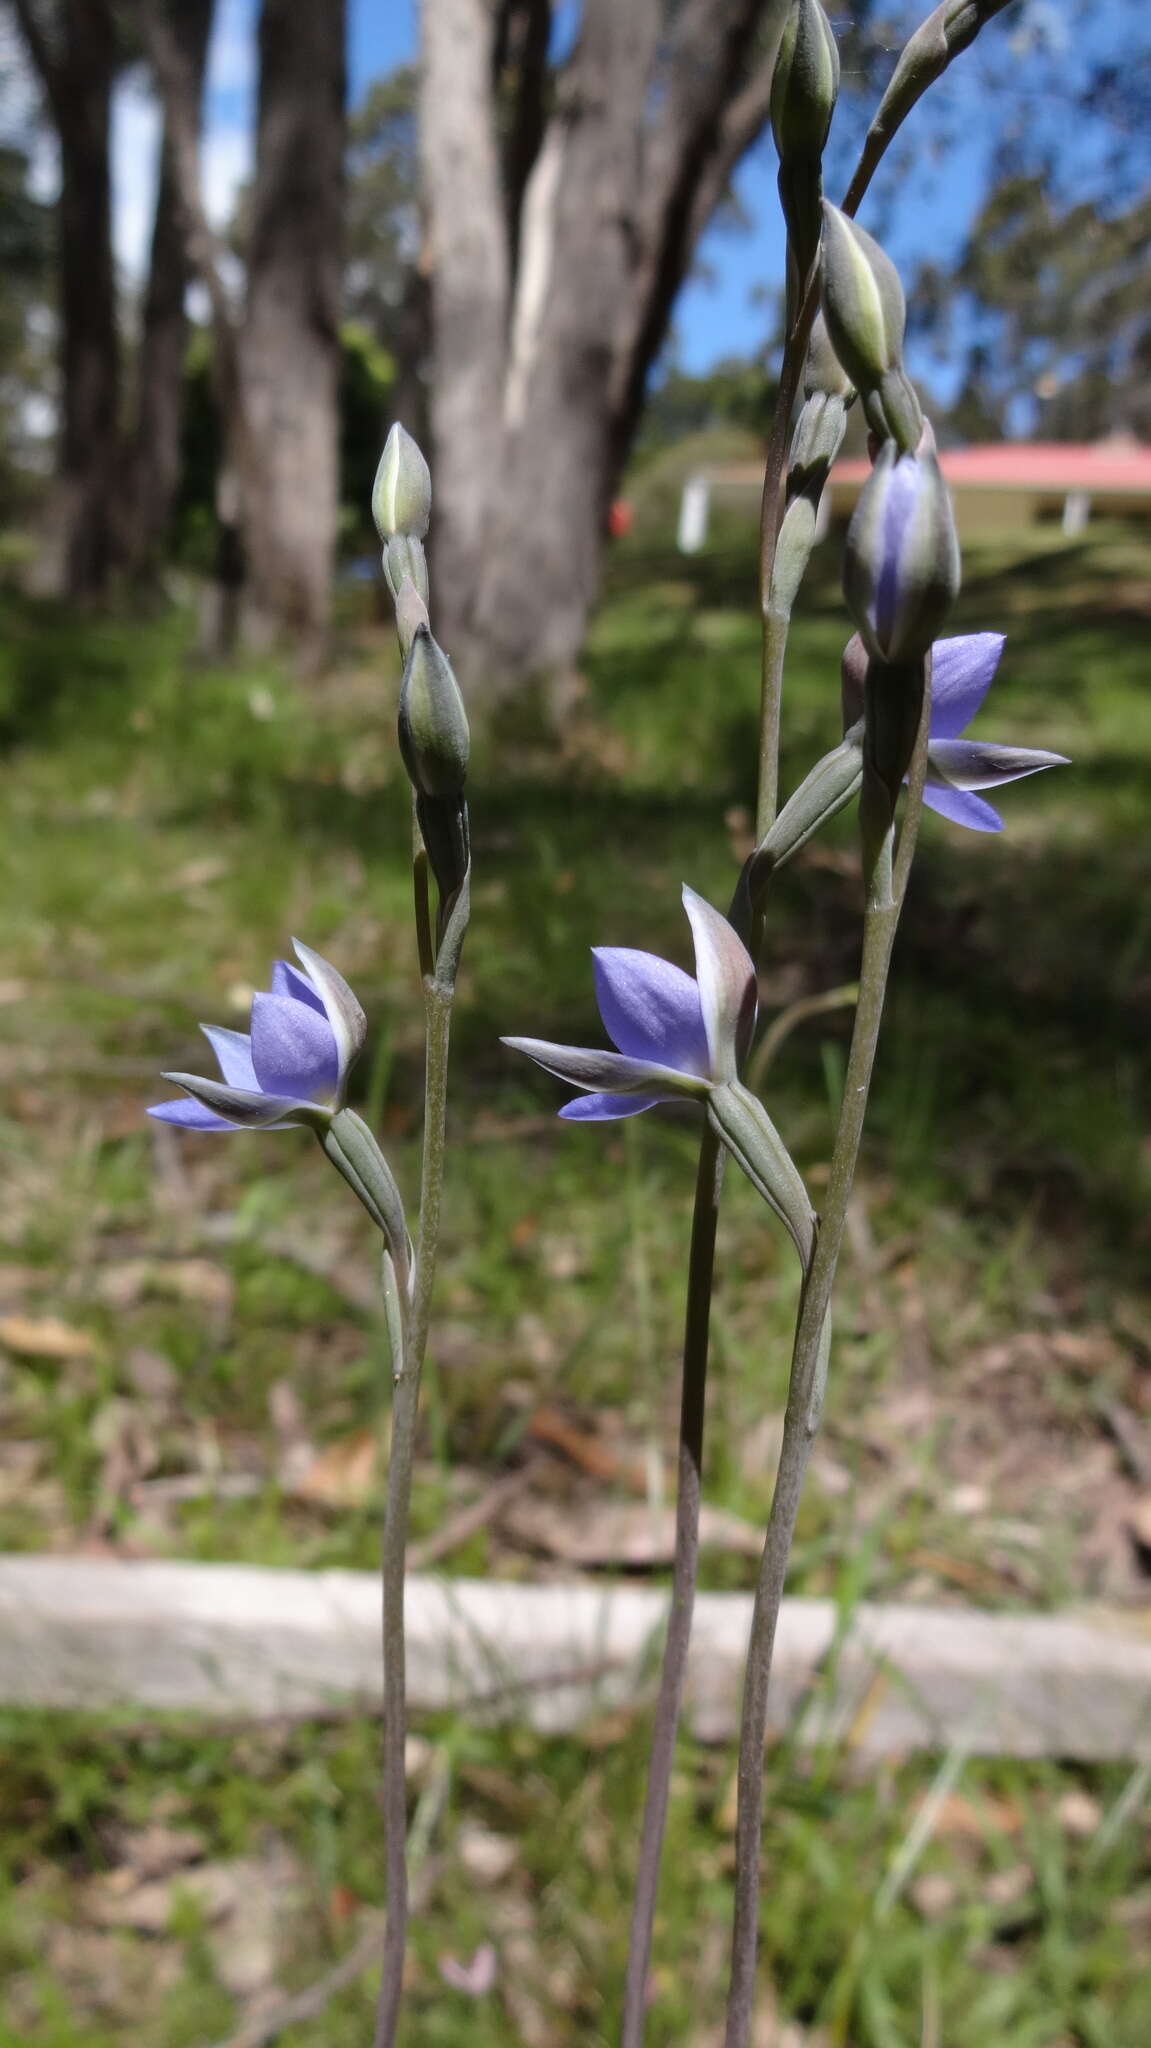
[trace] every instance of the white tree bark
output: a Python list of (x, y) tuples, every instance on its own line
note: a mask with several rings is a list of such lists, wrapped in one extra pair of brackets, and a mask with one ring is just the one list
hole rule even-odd
[[(766, 122), (771, 68), (788, 0), (585, 0), (576, 47), (550, 83), (526, 65), (500, 73), (501, 30), (530, 20), (539, 34), (540, 0), (423, 0), (422, 177), (430, 226), (436, 505), (433, 533), (438, 631), (472, 679), (497, 697), (532, 675), (563, 678), (576, 663), (598, 584), (607, 515), (637, 423), (648, 373), (666, 333), (674, 296), (734, 164)], [(538, 137), (533, 161), (498, 145), (500, 125)], [(524, 96), (532, 94), (538, 119), (524, 120)]]

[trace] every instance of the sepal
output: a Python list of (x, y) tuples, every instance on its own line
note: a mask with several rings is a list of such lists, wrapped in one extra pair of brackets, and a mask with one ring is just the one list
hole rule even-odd
[(803, 1179), (762, 1103), (740, 1082), (713, 1087), (708, 1099), (708, 1118), (712, 1128), (765, 1202), (773, 1209), (787, 1227), (806, 1272), (814, 1244), (816, 1220)]
[(235, 1087), (203, 1077), (177, 1072), (165, 1072), (161, 1078), (180, 1087), (191, 1097), (238, 1128), (267, 1129), (294, 1123), (321, 1130), (330, 1118), (332, 1112), (315, 1103)]
[(754, 965), (744, 943), (727, 919), (702, 897), (685, 885), (682, 890), (683, 904), (692, 929), (698, 992), (714, 1080), (733, 1083), (750, 1047), (757, 1011), (757, 979)]
[(781, 809), (773, 825), (747, 862), (747, 885), (753, 906), (775, 869), (792, 859), (817, 831), (844, 809), (859, 792), (863, 769), (861, 720), (846, 734), (843, 742), (819, 761)]
[(407, 1264), (408, 1236), (402, 1199), (396, 1182), (370, 1129), (357, 1113), (344, 1108), (331, 1117), (325, 1129), (318, 1130), (322, 1150), (355, 1194), (382, 1234), (394, 1262)]

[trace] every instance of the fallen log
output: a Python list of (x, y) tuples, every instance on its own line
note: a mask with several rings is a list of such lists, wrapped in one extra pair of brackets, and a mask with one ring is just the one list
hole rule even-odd
[[(0, 1559), (0, 1704), (59, 1708), (168, 1710), (218, 1716), (293, 1717), (378, 1707), (380, 1692), (380, 1590), (374, 1574), (266, 1569), (241, 1565), (17, 1556)], [(843, 1621), (829, 1600), (785, 1601), (777, 1642), (772, 1704), (773, 1728), (879, 1756), (961, 1745), (975, 1753), (1091, 1759), (1151, 1757), (1151, 1642), (1131, 1616), (1005, 1614), (946, 1607), (860, 1605)], [(596, 1714), (644, 1705), (653, 1690), (666, 1598), (659, 1590), (595, 1581), (544, 1585), (412, 1575), (405, 1596), (411, 1706), (527, 1723), (546, 1733), (572, 1729)], [(702, 1594), (697, 1601), (686, 1702), (687, 1725), (703, 1741), (728, 1741), (735, 1730), (751, 1603), (745, 1594)]]

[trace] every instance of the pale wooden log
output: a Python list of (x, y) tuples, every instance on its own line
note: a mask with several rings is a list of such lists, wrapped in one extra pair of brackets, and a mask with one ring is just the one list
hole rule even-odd
[[(135, 1562), (22, 1556), (0, 1559), (0, 1703), (30, 1706), (192, 1711), (209, 1715), (298, 1716), (377, 1704), (380, 1691), (380, 1594), (375, 1575), (168, 1562)], [(772, 1719), (776, 1732), (796, 1726), (803, 1741), (829, 1738), (873, 1756), (960, 1744), (976, 1752), (1094, 1759), (1151, 1757), (1151, 1642), (1130, 1619), (989, 1614), (951, 1608), (860, 1606), (836, 1648), (836, 1611), (831, 1601), (786, 1601), (777, 1640)], [(645, 1702), (651, 1690), (666, 1600), (658, 1590), (588, 1582), (539, 1585), (412, 1576), (407, 1595), (410, 1699), (415, 1710), (458, 1709), (558, 1732), (605, 1711)], [(688, 1686), (687, 1723), (703, 1741), (728, 1740), (735, 1729), (751, 1599), (739, 1594), (702, 1594), (697, 1603)]]

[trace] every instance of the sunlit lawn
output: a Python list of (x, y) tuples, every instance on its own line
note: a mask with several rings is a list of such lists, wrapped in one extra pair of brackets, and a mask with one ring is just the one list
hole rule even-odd
[[(386, 632), (349, 618), (332, 677), (306, 690), (270, 666), (215, 672), (188, 663), (183, 618), (82, 628), (11, 602), (0, 654), (0, 1074), (3, 1086), (0, 1541), (7, 1546), (373, 1566), (379, 1495), (363, 1456), (384, 1381), (367, 1231), (303, 1134), (180, 1141), (143, 1119), (161, 1070), (202, 1064), (196, 1019), (242, 1025), (249, 995), (294, 931), (340, 962), (374, 1024), (358, 1085), (408, 1189), (418, 1134), (420, 1011), (408, 914), (407, 799), (391, 736), (397, 672)], [(1145, 683), (1151, 572), (1146, 543), (1119, 532), (970, 551), (960, 626), (1008, 630), (1008, 651), (979, 731), (1071, 754), (1074, 767), (1001, 792), (1006, 834), (982, 839), (929, 818), (908, 906), (844, 1283), (828, 1427), (800, 1524), (795, 1590), (1031, 1607), (1143, 1597), (1120, 1508), (1135, 1493), (1100, 1411), (1151, 1412), (1146, 1146), (1151, 1005), (1151, 696)], [(678, 884), (727, 899), (751, 803), (758, 646), (749, 552), (731, 536), (695, 562), (634, 552), (618, 558), (562, 750), (525, 717), (479, 752), (472, 778), (477, 900), (461, 1003), (445, 1256), (416, 1503), (419, 1537), (525, 1457), (559, 1521), (628, 1495), (626, 1473), (669, 1448), (694, 1133), (669, 1113), (608, 1130), (555, 1124), (560, 1088), (500, 1049), (501, 1030), (595, 1042), (588, 945), (603, 939), (690, 958)], [(1123, 1775), (967, 1765), (959, 1789), (968, 1808), (875, 1908), (932, 1765), (858, 1778), (844, 1759), (777, 1772), (764, 1932), (779, 2005), (832, 2042), (1131, 2048), (1151, 2036), (1151, 1995), (1142, 1979), (1151, 1887), (1141, 1799), (1103, 1835), (1065, 1821), (1069, 1791), (1109, 1811)], [(124, 1842), (156, 1810), (203, 1835), (202, 1860), (294, 1856), (303, 1941), (287, 1977), (319, 1973), (379, 1893), (370, 1729), (203, 1738), (12, 1718), (0, 1791), (7, 1878), (0, 2037), (64, 2048), (181, 2048), (225, 2034), (233, 2000), (202, 1907), (176, 1889), (174, 1938), (86, 1922), (98, 1876), (132, 1858)], [(447, 1796), (431, 1838), (438, 1871), (418, 1938), (413, 2039), (432, 2044), (611, 2041), (645, 1730), (633, 1724), (563, 1744), (439, 1726), (430, 1769)], [(751, 1195), (732, 1180), (722, 1237), (707, 1497), (756, 1524), (766, 1511), (795, 1277)], [(685, 1751), (659, 1951), (652, 2044), (705, 2043), (716, 2018), (729, 1887), (729, 1759)], [(782, 879), (761, 996), (768, 1015), (854, 976), (858, 897), (849, 820)], [(846, 1044), (846, 1011), (797, 1025), (771, 1069), (771, 1108), (818, 1194)], [(830, 560), (814, 579), (789, 678), (785, 787), (836, 738), (841, 614)], [(538, 1572), (531, 1545), (496, 1522), (442, 1559), (448, 1570)], [(615, 1488), (541, 1445), (540, 1410), (559, 1410), (576, 1431), (620, 1452)], [(436, 1961), (491, 1936), (502, 1955), (496, 1993), (476, 2002), (439, 1984)], [(363, 2039), (366, 1982), (293, 2037), (318, 2048)], [(500, 1876), (469, 1874), (468, 1841), (480, 1826), (512, 1844)], [(711, 1552), (707, 1583), (747, 1585), (748, 1557)], [(65, 1327), (54, 1347), (26, 1333), (50, 1316)]]

